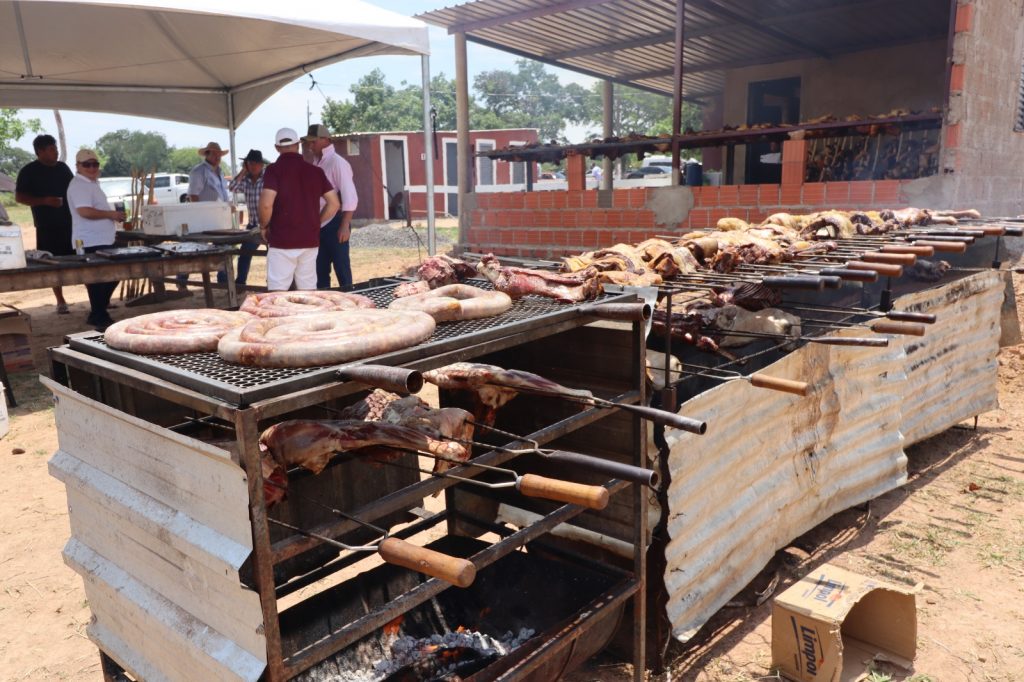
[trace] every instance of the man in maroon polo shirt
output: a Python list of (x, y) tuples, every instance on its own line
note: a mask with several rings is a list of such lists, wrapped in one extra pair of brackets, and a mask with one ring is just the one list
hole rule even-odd
[[(305, 161), (298, 152), (300, 139), (294, 129), (282, 128), (275, 135), (275, 146), (279, 154), (278, 160), (266, 169), (259, 204), (261, 233), (268, 245), (267, 266), (268, 291), (288, 291), (294, 280), (297, 290), (314, 290), (316, 286), (316, 259), (320, 241), (319, 234), (320, 226), (333, 218), (340, 208), (338, 196), (322, 169)], [(326, 202), (320, 209), (320, 198)]]

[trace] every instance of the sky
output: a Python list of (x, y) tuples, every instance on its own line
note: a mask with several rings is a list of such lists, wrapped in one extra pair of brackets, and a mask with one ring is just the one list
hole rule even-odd
[[(312, 123), (318, 122), (325, 96), (338, 100), (352, 99), (348, 88), (376, 67), (383, 71), (389, 84), (397, 86), (403, 81), (419, 84), (421, 80), (421, 60), (417, 57), (395, 57), (350, 60), (314, 71), (312, 75), (319, 87), (314, 88), (308, 74), (286, 86), (262, 104), (236, 131), (236, 157), (242, 157), (252, 147), (272, 155), (274, 131), (282, 127), (292, 127), (301, 132), (307, 127), (307, 109)], [(161, 132), (172, 147), (202, 147), (212, 140), (228, 147), (228, 135), (226, 130), (148, 118), (66, 110), (61, 109), (70, 155), (82, 147), (90, 147), (105, 133), (120, 129)], [(453, 79), (455, 71), (454, 40), (444, 29), (431, 26), (429, 32), (431, 46), (430, 65), (432, 76), (442, 73)], [(469, 76), (471, 83), (475, 74), (494, 69), (514, 70), (516, 56), (469, 42), (467, 50)], [(457, 4), (463, 0), (368, 0), (370, 4), (408, 16)], [(56, 126), (52, 110), (21, 109), (22, 118), (38, 118), (46, 132), (56, 135)], [(594, 79), (569, 71), (549, 67), (564, 85), (574, 81), (589, 88)], [(571, 141), (582, 141), (587, 130), (581, 127), (571, 127), (565, 132)], [(32, 133), (19, 140), (18, 145), (31, 152)]]

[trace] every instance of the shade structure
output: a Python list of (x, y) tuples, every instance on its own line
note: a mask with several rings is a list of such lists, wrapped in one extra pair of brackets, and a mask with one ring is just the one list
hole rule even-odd
[(333, 3), (309, 0), (235, 2), (226, 0), (159, 0), (143, 4), (119, 0), (0, 0), (0, 106), (73, 109), (136, 115), (234, 129), (263, 102), (283, 86), (307, 72), (349, 58), (382, 55), (429, 55), (427, 28), (422, 22), (355, 0)]

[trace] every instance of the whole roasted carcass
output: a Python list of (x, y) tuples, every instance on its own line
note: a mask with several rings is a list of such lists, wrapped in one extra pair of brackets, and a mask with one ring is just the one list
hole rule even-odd
[(582, 272), (565, 275), (544, 271), (510, 266), (503, 266), (493, 254), (488, 254), (481, 259), (477, 266), (477, 271), (489, 280), (497, 290), (505, 293), (515, 300), (526, 295), (539, 295), (570, 303), (593, 299), (600, 295), (602, 288), (594, 270), (588, 269)]

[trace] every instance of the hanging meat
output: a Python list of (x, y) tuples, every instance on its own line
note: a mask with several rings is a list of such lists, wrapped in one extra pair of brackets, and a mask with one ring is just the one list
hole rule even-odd
[(533, 373), (517, 370), (511, 370), (488, 364), (461, 362), (422, 373), (425, 380), (447, 390), (466, 390), (474, 393), (477, 406), (475, 417), (484, 424), (493, 425), (497, 410), (522, 392), (559, 395), (589, 400), (594, 396), (589, 390), (571, 389)]
[[(344, 409), (341, 415), (343, 419), (360, 420), (398, 425), (420, 431), (428, 436), (454, 440), (455, 442), (465, 445), (472, 440), (474, 431), (471, 414), (459, 408), (450, 407), (435, 409), (416, 396), (411, 395), (403, 397), (380, 389), (374, 389), (367, 397)], [(434, 467), (435, 472), (442, 472), (452, 467), (452, 463), (437, 458)]]
[(563, 302), (571, 303), (594, 299), (601, 293), (602, 288), (595, 271), (589, 269), (568, 275), (561, 275), (550, 272), (502, 265), (493, 254), (487, 254), (477, 265), (477, 271), (489, 280), (497, 290), (505, 293), (515, 300), (526, 295), (537, 295), (556, 299)]
[(426, 433), (420, 429), (396, 424), (350, 420), (317, 421), (313, 420), (289, 420), (271, 426), (261, 434), (259, 441), (263, 477), (277, 484), (265, 486), (265, 494), (269, 500), (277, 501), (283, 498), (289, 468), (300, 466), (316, 474), (321, 472), (335, 453), (381, 447), (391, 450), (409, 450), (425, 452), (448, 459), (464, 461), (469, 458), (469, 450), (467, 446)]

